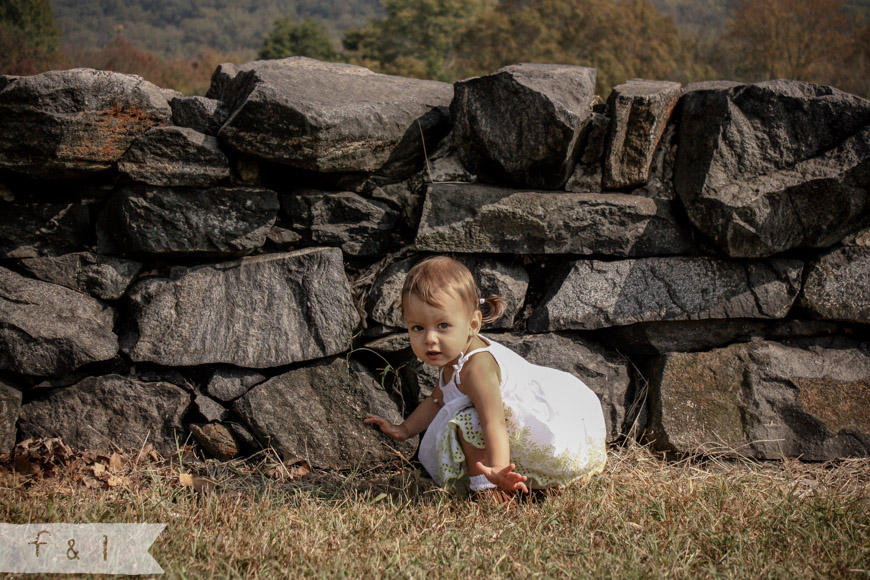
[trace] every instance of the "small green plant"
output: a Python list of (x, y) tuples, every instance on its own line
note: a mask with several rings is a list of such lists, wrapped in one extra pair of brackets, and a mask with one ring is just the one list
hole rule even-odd
[(388, 359), (378, 352), (368, 347), (359, 347), (348, 352), (346, 359), (349, 369), (351, 357), (355, 354), (363, 352), (369, 353), (375, 356), (379, 361), (383, 363), (383, 367), (377, 367), (378, 377), (378, 381), (382, 389), (387, 392), (402, 395), (402, 382), (399, 370), (408, 363), (403, 363), (397, 367), (393, 366)]

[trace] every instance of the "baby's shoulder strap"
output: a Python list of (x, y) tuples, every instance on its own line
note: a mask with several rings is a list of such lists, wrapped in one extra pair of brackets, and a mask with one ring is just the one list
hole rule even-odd
[(472, 356), (481, 352), (485, 352), (490, 350), (491, 344), (474, 350), (473, 350), (466, 354), (462, 353), (454, 366), (453, 364), (455, 382), (458, 387), (461, 383), (460, 372), (465, 363), (467, 363)]

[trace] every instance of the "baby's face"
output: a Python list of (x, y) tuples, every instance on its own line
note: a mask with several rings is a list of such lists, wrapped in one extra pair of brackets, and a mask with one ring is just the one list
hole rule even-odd
[(405, 319), (413, 352), (419, 359), (428, 364), (439, 367), (455, 363), (462, 352), (466, 350), (473, 337), (480, 328), (480, 312), (471, 313), (467, 311), (464, 303), (454, 293), (445, 293), (438, 298), (442, 305), (438, 306), (425, 302), (413, 294), (408, 296), (404, 303)]

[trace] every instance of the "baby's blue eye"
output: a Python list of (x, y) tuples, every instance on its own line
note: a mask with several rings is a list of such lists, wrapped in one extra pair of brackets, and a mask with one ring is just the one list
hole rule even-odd
[(416, 325), (414, 326), (412, 326), (411, 329), (413, 331), (418, 331), (422, 330), (422, 326)]
[(449, 326), (449, 324), (447, 323), (440, 323), (439, 325), (439, 329), (447, 329)]

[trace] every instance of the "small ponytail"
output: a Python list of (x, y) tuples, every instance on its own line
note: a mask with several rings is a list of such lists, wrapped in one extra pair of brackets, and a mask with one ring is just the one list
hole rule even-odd
[(482, 323), (490, 323), (496, 321), (504, 315), (506, 308), (505, 301), (498, 295), (492, 295), (485, 299), (481, 298), (480, 301), (480, 308), (483, 314)]

